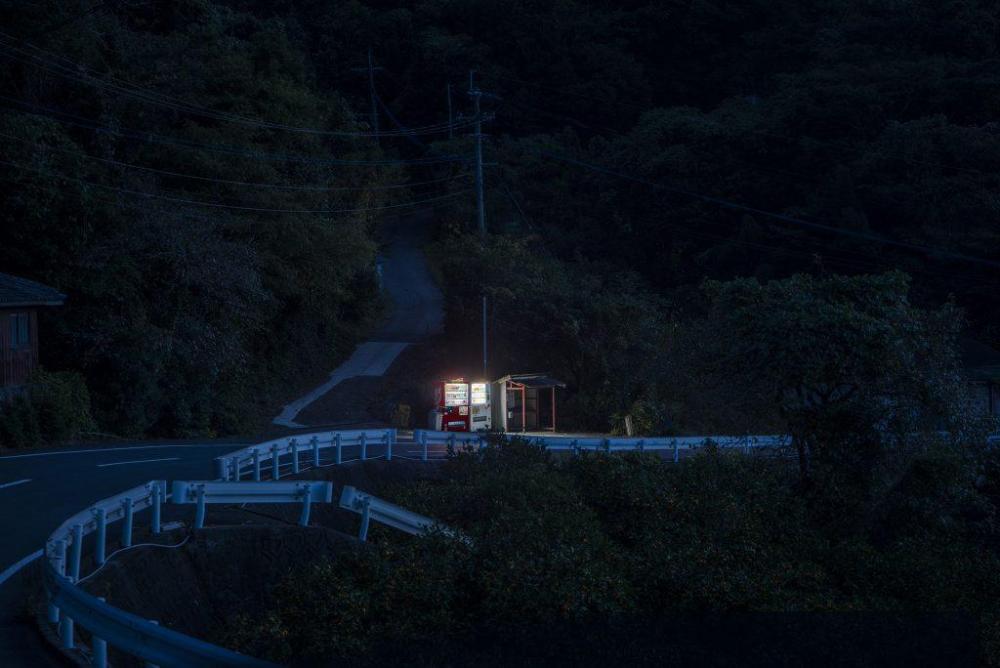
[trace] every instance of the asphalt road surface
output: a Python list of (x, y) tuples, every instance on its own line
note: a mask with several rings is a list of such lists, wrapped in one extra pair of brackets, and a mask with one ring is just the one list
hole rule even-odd
[(429, 221), (427, 216), (409, 216), (399, 218), (385, 226), (383, 232), (390, 241), (381, 261), (383, 288), (391, 303), (389, 318), (369, 341), (360, 345), (346, 362), (331, 373), (328, 380), (305, 395), (289, 403), (274, 420), (274, 424), (286, 427), (302, 427), (296, 420), (301, 411), (343, 381), (354, 377), (383, 375), (396, 358), (409, 344), (443, 332), (443, 296), (430, 273), (421, 247), (427, 240)]
[(91, 449), (85, 447), (9, 454), (0, 458), (0, 587), (0, 665), (4, 668), (64, 665), (60, 656), (45, 643), (29, 615), (28, 602), (40, 594), (38, 574), (40, 562), (37, 558), (15, 572), (10, 572), (23, 560), (30, 559), (42, 549), (49, 534), (67, 518), (94, 503), (152, 479), (210, 479), (214, 477), (213, 457), (240, 448), (241, 444), (223, 443), (179, 445), (141, 445)]

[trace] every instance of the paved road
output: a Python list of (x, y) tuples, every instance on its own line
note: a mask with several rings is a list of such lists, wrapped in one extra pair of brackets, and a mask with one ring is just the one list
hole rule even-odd
[(361, 376), (382, 376), (407, 345), (443, 331), (443, 297), (429, 272), (426, 260), (421, 248), (427, 239), (430, 222), (426, 216), (397, 218), (382, 230), (390, 242), (382, 258), (383, 288), (391, 303), (389, 319), (373, 336), (371, 341), (361, 344), (347, 361), (331, 373), (328, 380), (308, 393), (285, 406), (280, 414), (273, 420), (274, 424), (286, 427), (302, 427), (296, 420), (300, 412), (344, 380)]
[[(148, 445), (129, 447), (41, 451), (0, 457), (0, 573), (42, 548), (47, 537), (62, 521), (93, 503), (154, 478), (201, 479), (213, 477), (213, 458), (242, 446), (228, 442), (197, 445)], [(44, 642), (26, 614), (26, 601), (38, 593), (37, 561), (0, 583), (0, 665), (4, 668), (63, 665), (59, 657)]]

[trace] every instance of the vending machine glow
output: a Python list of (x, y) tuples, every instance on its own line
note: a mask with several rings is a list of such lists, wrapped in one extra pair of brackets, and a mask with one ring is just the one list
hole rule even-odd
[(492, 421), (490, 400), (490, 388), (488, 383), (468, 383), (462, 378), (445, 381), (440, 381), (435, 384), (435, 409), (431, 412), (429, 428), (440, 431), (465, 431), (488, 430)]

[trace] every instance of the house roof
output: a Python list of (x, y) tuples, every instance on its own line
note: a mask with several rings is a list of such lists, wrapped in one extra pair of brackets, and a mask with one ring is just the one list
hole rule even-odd
[(55, 289), (37, 282), (7, 274), (0, 273), (0, 308), (8, 308), (30, 306), (59, 306), (63, 304), (66, 296)]
[(1000, 352), (981, 342), (968, 338), (962, 338), (959, 342), (959, 348), (964, 369), (972, 380), (995, 381), (1000, 381)]
[(498, 382), (508, 381), (533, 388), (543, 388), (554, 387), (565, 388), (567, 384), (544, 373), (536, 373), (534, 374), (510, 374), (499, 379)]

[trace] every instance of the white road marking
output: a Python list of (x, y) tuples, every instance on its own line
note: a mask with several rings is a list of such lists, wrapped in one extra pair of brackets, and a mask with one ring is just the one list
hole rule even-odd
[(164, 448), (173, 448), (177, 447), (188, 448), (225, 448), (238, 449), (252, 444), (247, 443), (228, 443), (224, 444), (166, 444), (160, 445), (116, 447), (75, 450), (56, 451), (25, 454), (4, 456), (0, 457), (0, 460), (17, 459), (22, 458), (74, 454), (82, 454), (100, 452), (125, 451)]
[(98, 464), (97, 467), (106, 467), (122, 465), (158, 462), (172, 461), (179, 460), (181, 457), (172, 457), (170, 458), (164, 458), (141, 460), (135, 460), (102, 464)]
[(0, 489), (11, 487), (29, 482), (33, 479), (23, 479), (7, 483), (0, 484)]
[(26, 556), (0, 573), (0, 586), (26, 566), (43, 555), (43, 550), (40, 549), (35, 552)]

